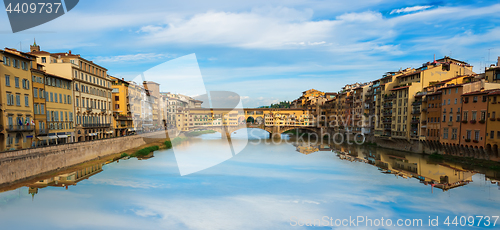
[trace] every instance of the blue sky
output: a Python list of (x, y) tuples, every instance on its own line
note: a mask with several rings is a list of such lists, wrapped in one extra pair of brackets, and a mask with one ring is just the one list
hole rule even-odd
[[(338, 91), (344, 84), (369, 81), (378, 78), (386, 72), (408, 67), (418, 67), (423, 63), (445, 55), (469, 62), (475, 66), (475, 71), (480, 72), (483, 66), (494, 62), (500, 54), (500, 13), (500, 5), (495, 1), (359, 1), (355, 3), (347, 1), (225, 1), (148, 1), (113, 0), (101, 1), (86, 0), (79, 3), (74, 9), (63, 16), (43, 25), (15, 34), (11, 33), (6, 13), (0, 15), (2, 22), (0, 43), (4, 46), (27, 50), (34, 37), (44, 50), (56, 52), (71, 50), (108, 68), (109, 74), (131, 80), (142, 72), (169, 60), (195, 53), (208, 90), (224, 90), (236, 92), (243, 98), (243, 106), (250, 107), (264, 105), (281, 100), (292, 100), (298, 97), (302, 91), (313, 88), (325, 91)], [(162, 90), (176, 92), (176, 85), (163, 85)]]

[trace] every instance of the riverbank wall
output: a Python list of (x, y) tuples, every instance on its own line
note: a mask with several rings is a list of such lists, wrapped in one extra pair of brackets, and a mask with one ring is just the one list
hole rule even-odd
[[(31, 178), (37, 175), (77, 165), (82, 163), (111, 155), (146, 144), (152, 141), (156, 141), (160, 139), (166, 139), (168, 136), (164, 130), (158, 132), (148, 133), (137, 135), (98, 140), (86, 142), (71, 143), (62, 145), (52, 146), (14, 151), (0, 153), (0, 186)], [(175, 134), (170, 134), (171, 138), (175, 137)]]

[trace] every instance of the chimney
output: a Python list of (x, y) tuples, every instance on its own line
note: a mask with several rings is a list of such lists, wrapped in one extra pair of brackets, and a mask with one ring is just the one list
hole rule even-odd
[(122, 81), (124, 81), (124, 78), (122, 78)]
[(70, 56), (72, 53), (70, 49), (69, 52)]
[(500, 66), (500, 55), (497, 60), (497, 66)]

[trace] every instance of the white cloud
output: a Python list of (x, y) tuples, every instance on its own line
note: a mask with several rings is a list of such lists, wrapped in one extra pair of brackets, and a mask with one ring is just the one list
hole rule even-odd
[(418, 11), (424, 10), (429, 8), (433, 6), (426, 5), (428, 6), (417, 6), (402, 8), (400, 9), (396, 9), (392, 10), (390, 14), (394, 14), (407, 13)]
[(115, 56), (100, 56), (95, 58), (96, 62), (126, 62), (135, 61), (133, 62), (142, 61), (152, 61), (156, 62), (159, 60), (157, 59), (172, 58), (176, 55), (168, 54), (145, 53), (140, 54), (119, 55)]

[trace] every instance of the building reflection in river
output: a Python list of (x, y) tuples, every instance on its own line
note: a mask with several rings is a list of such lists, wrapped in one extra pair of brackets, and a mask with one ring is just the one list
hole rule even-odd
[[(340, 159), (355, 162), (361, 162), (373, 165), (379, 168), (382, 173), (390, 174), (407, 179), (414, 178), (419, 180), (423, 184), (442, 189), (444, 191), (466, 185), (472, 181), (472, 176), (478, 172), (465, 169), (461, 165), (444, 162), (434, 162), (422, 155), (393, 151), (377, 148), (364, 148), (359, 146), (353, 147), (354, 146), (322, 145), (315, 146), (305, 142), (300, 142), (295, 144), (297, 151), (307, 155), (319, 151), (334, 151)], [(498, 179), (488, 178), (493, 183), (498, 183)]]
[(103, 171), (102, 167), (105, 163), (101, 162), (84, 168), (81, 168), (75, 171), (68, 173), (61, 174), (57, 176), (41, 180), (27, 186), (29, 194), (33, 196), (38, 193), (38, 190), (49, 186), (52, 187), (63, 187), (67, 190), (69, 186), (75, 186), (79, 182), (99, 173)]

